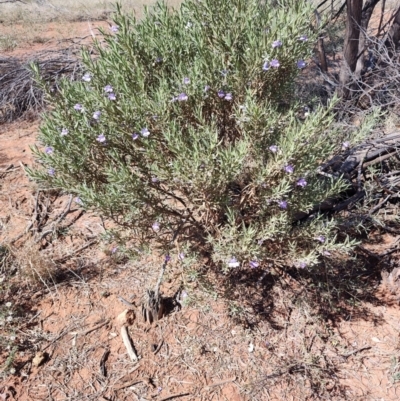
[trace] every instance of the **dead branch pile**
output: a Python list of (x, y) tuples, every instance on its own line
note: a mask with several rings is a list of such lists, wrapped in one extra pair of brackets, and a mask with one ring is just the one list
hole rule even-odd
[(349, 183), (349, 189), (342, 199), (327, 199), (323, 203), (316, 205), (312, 210), (307, 213), (302, 212), (295, 216), (295, 220), (299, 220), (309, 216), (316, 212), (320, 211), (324, 212), (329, 211), (337, 212), (349, 208), (364, 199), (367, 195), (366, 187), (370, 188), (369, 192), (375, 192), (375, 205), (370, 207), (367, 214), (371, 215), (376, 212), (390, 200), (397, 200), (400, 196), (400, 131), (396, 131), (377, 138), (371, 139), (351, 149), (346, 152), (336, 156), (321, 166), (318, 171), (322, 179), (327, 178), (337, 178), (341, 176)]
[(13, 57), (0, 57), (0, 123), (11, 122), (23, 116), (28, 111), (32, 111), (35, 115), (42, 110), (44, 106), (44, 93), (34, 81), (34, 75), (30, 68), (31, 63), (37, 64), (40, 70), (42, 78), (50, 86), (52, 91), (56, 91), (59, 79), (63, 77), (74, 80), (80, 76), (82, 68), (77, 56), (69, 51), (65, 49), (52, 51), (48, 50), (36, 54), (34, 58), (23, 60)]

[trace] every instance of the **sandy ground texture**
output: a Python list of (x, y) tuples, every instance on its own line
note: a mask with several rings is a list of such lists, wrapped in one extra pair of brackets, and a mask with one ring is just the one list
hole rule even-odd
[[(141, 302), (145, 289), (155, 287), (162, 261), (156, 245), (142, 251), (136, 258), (126, 258), (104, 234), (111, 224), (92, 213), (83, 211), (70, 195), (54, 191), (42, 191), (27, 178), (23, 168), (34, 164), (30, 148), (35, 143), (39, 124), (34, 121), (9, 124), (0, 127), (0, 244), (8, 249), (0, 252), (0, 400), (97, 400), (214, 401), (313, 400), (387, 401), (399, 399), (400, 367), (400, 295), (396, 276), (381, 276), (381, 270), (393, 271), (400, 264), (396, 253), (382, 260), (360, 254), (352, 260), (321, 267), (321, 271), (296, 275), (275, 271), (242, 271), (228, 278), (206, 270), (204, 260), (182, 262), (173, 256), (160, 289), (169, 302), (166, 315), (153, 325), (145, 323), (141, 315)], [(139, 361), (132, 361), (123, 342), (117, 316), (128, 308), (136, 315), (127, 329)], [(398, 244), (399, 236), (375, 233), (362, 245), (371, 252), (382, 253)], [(16, 47), (11, 54), (19, 57), (44, 48), (50, 43), (37, 43), (24, 49)], [(91, 34), (85, 22), (76, 25), (80, 38)], [(54, 34), (49, 40), (57, 44)]]
[[(314, 277), (293, 278), (289, 275), (281, 277), (254, 272), (249, 276), (244, 273), (228, 280), (213, 274), (205, 276), (200, 266), (185, 266), (173, 258), (162, 286), (163, 294), (172, 300), (180, 292), (181, 309), (176, 302), (164, 318), (151, 326), (142, 320), (140, 306), (144, 288), (152, 288), (157, 280), (162, 259), (151, 250), (135, 260), (127, 260), (111, 252), (113, 244), (98, 241), (104, 229), (101, 219), (89, 213), (82, 213), (75, 203), (68, 210), (69, 194), (45, 193), (38, 198), (38, 189), (27, 178), (22, 167), (33, 163), (29, 147), (34, 143), (38, 127), (37, 123), (17, 123), (0, 128), (0, 160), (1, 182), (0, 203), (0, 243), (10, 244), (16, 259), (14, 264), (3, 263), (0, 274), (1, 344), (0, 360), (3, 367), (0, 398), (14, 400), (165, 400), (169, 399), (198, 400), (397, 400), (400, 377), (400, 313), (397, 293), (381, 284), (376, 262), (354, 261), (354, 265), (342, 268), (354, 277), (350, 288), (328, 288), (332, 281), (320, 282)], [(116, 317), (127, 308), (133, 310), (136, 316), (128, 331), (140, 360), (134, 363), (127, 354)], [(370, 249), (377, 252), (392, 247), (397, 237), (385, 236), (371, 240)], [(50, 235), (42, 236), (67, 209), (67, 214)], [(27, 232), (35, 213), (35, 205), (39, 205), (33, 227)], [(6, 366), (11, 354), (15, 354), (11, 366)], [(121, 297), (132, 304), (128, 307)]]

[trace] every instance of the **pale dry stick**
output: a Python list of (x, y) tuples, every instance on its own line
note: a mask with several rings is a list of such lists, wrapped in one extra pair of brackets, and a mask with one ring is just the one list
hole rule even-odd
[[(52, 297), (54, 298), (54, 296), (50, 288), (46, 282), (37, 270), (33, 265), (31, 260), (29, 260), (29, 263), (32, 270), (36, 273), (40, 280), (44, 285), (47, 289)], [(53, 282), (55, 290), (56, 290), (58, 296), (60, 296), (60, 294), (58, 292), (58, 290), (56, 284), (53, 279), (52, 275), (50, 273), (49, 277), (50, 276)]]
[(123, 341), (124, 344), (127, 350), (129, 356), (133, 362), (138, 362), (138, 358), (139, 359), (136, 353), (133, 348), (130, 337), (129, 336), (127, 326), (123, 325), (121, 328), (121, 334)]
[(369, 210), (368, 214), (371, 215), (381, 208), (392, 196), (390, 193), (387, 197), (380, 202), (374, 207)]
[(54, 260), (54, 262), (59, 263), (64, 262), (78, 253), (96, 243), (97, 243), (97, 240), (92, 240), (94, 241), (90, 241), (81, 247), (66, 255), (58, 259)]
[(164, 340), (162, 339), (156, 348), (153, 352), (154, 356), (155, 355), (159, 352), (161, 348), (164, 343)]
[(135, 305), (132, 303), (128, 301), (124, 298), (123, 297), (118, 295), (117, 298), (123, 303), (129, 307), (133, 309), (135, 308)]
[(69, 200), (65, 209), (59, 216), (57, 219), (52, 225), (51, 229), (44, 231), (39, 237), (35, 242), (39, 242), (40, 241), (49, 234), (54, 234), (56, 229), (58, 225), (65, 217), (70, 211), (71, 206), (73, 197), (70, 194)]
[(37, 219), (38, 211), (38, 206), (39, 198), (41, 190), (38, 190), (38, 191), (35, 198), (34, 211), (32, 218), (30, 223), (25, 230), (25, 233), (28, 233), (32, 228), (34, 224)]
[[(116, 390), (120, 390), (124, 389), (128, 387), (130, 387), (143, 382), (145, 380), (139, 379), (141, 380), (136, 380), (122, 385), (114, 389)], [(139, 366), (138, 367), (139, 369)]]
[(19, 169), (21, 167), (14, 167), (13, 163), (12, 165), (11, 163), (9, 166), (4, 169), (5, 170), (0, 171), (0, 178), (4, 178), (5, 175), (9, 173), (13, 172)]
[(234, 382), (237, 379), (235, 375), (234, 377), (221, 381), (213, 383), (205, 387), (205, 389), (210, 389), (210, 388), (224, 385), (228, 383)]
[(105, 321), (100, 323), (91, 328), (77, 334), (81, 335), (86, 335), (101, 328), (109, 323), (109, 320), (107, 320)]
[(387, 251), (377, 256), (381, 257), (387, 256), (399, 250), (400, 249), (398, 245), (400, 241), (400, 238), (399, 238), (394, 242), (394, 246), (393, 246)]
[[(128, 373), (123, 375), (123, 376), (118, 379), (116, 383), (114, 383), (114, 385), (126, 376), (129, 375), (139, 369), (141, 366), (142, 365), (138, 364), (132, 368)], [(127, 384), (127, 381), (125, 384), (119, 385), (121, 386), (114, 388), (117, 390), (123, 389), (130, 386), (134, 385), (132, 381)], [(137, 382), (137, 379), (135, 379), (135, 382)]]
[(72, 328), (71, 326), (71, 329), (64, 329), (57, 337), (44, 347), (40, 350), (43, 352), (44, 351), (56, 342), (66, 335)]

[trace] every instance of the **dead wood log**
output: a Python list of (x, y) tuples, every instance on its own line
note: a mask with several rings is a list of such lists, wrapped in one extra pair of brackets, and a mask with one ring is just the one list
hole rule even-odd
[[(361, 178), (364, 174), (367, 167), (381, 163), (385, 160), (400, 156), (400, 131), (396, 131), (382, 137), (368, 140), (352, 149), (343, 155), (336, 155), (327, 162), (320, 166), (320, 170), (323, 179), (326, 179), (326, 175), (337, 178), (341, 177), (348, 181), (353, 190), (348, 191), (347, 198), (333, 198), (327, 199), (316, 205), (310, 210), (306, 212), (299, 212), (293, 217), (294, 221), (298, 221), (304, 219), (317, 212), (337, 212), (345, 209), (363, 199), (366, 194), (362, 187)], [(392, 197), (398, 197), (400, 192), (400, 177), (396, 176), (400, 171), (395, 170), (382, 175), (378, 178), (374, 178), (380, 188)], [(375, 212), (380, 209), (375, 208), (370, 209)], [(383, 206), (385, 202), (380, 204)]]

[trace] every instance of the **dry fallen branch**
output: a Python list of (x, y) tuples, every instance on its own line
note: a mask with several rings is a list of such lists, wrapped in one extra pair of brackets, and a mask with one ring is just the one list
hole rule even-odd
[(49, 86), (52, 92), (56, 92), (58, 88), (57, 83), (62, 76), (73, 80), (77, 79), (81, 72), (82, 67), (77, 57), (67, 49), (56, 51), (46, 51), (39, 53), (32, 59), (22, 60), (12, 57), (0, 57), (0, 123), (10, 122), (24, 115), (27, 111), (40, 112), (43, 108), (45, 104), (44, 93), (35, 83), (33, 73), (29, 66), (32, 62), (39, 67), (43, 79)]
[(213, 383), (207, 386), (206, 385), (206, 389), (208, 389), (214, 387), (225, 385), (225, 384), (234, 382), (236, 379), (236, 377), (234, 377), (221, 381)]
[(352, 351), (348, 353), (340, 355), (342, 357), (346, 359), (350, 357), (351, 356), (363, 351), (368, 350), (372, 348), (371, 346), (366, 346)]
[[(331, 211), (338, 212), (350, 207), (363, 199), (367, 195), (363, 188), (363, 182), (362, 178), (365, 174), (368, 167), (381, 164), (386, 160), (396, 158), (399, 153), (398, 145), (400, 141), (400, 132), (396, 131), (379, 138), (368, 140), (350, 150), (347, 154), (335, 156), (330, 160), (322, 165), (318, 171), (324, 180), (324, 177), (344, 177), (353, 189), (353, 192), (348, 193), (346, 199), (327, 199), (323, 202), (313, 207), (313, 209), (307, 212), (300, 212), (293, 218), (296, 222), (316, 212), (326, 212)], [(400, 190), (400, 178), (394, 170), (388, 172), (381, 172), (378, 176), (374, 176), (373, 179), (379, 189), (389, 195), (382, 200), (375, 206), (370, 209), (369, 214), (373, 214), (386, 204), (389, 199), (396, 197)]]
[(124, 324), (120, 329), (123, 342), (127, 350), (129, 356), (133, 362), (137, 362), (139, 359), (134, 349), (133, 348), (130, 337), (129, 336), (127, 327)]
[(191, 394), (189, 393), (180, 393), (178, 394), (173, 394), (165, 397), (159, 400), (160, 401), (166, 401), (171, 400), (177, 398), (188, 396)]
[(89, 247), (98, 242), (97, 240), (92, 240), (77, 249), (66, 255), (58, 259), (54, 260), (54, 262), (59, 263), (65, 262), (65, 261), (74, 256), (83, 250)]

